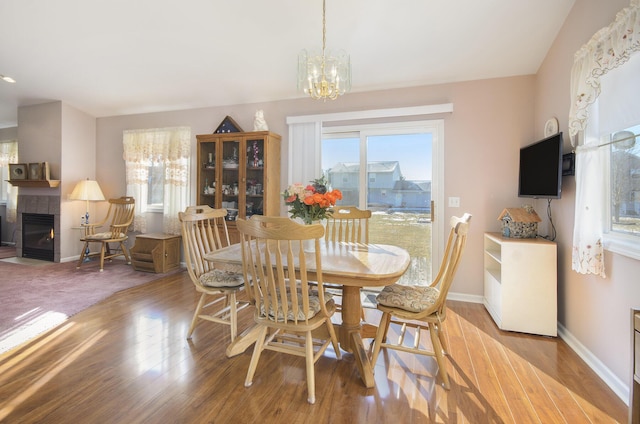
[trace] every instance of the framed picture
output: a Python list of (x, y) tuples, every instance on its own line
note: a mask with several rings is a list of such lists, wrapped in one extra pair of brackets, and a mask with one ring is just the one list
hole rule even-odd
[(41, 165), (41, 179), (46, 180), (50, 180), (50, 170), (49, 163), (47, 162), (42, 162)]
[(10, 180), (20, 180), (27, 179), (27, 165), (25, 164), (9, 164), (9, 176)]
[(40, 163), (30, 163), (29, 166), (29, 179), (34, 180), (41, 180), (42, 178), (42, 164)]

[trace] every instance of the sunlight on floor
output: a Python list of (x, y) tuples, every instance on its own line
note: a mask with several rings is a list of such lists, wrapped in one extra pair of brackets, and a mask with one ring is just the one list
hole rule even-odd
[(32, 384), (19, 393), (16, 393), (14, 397), (6, 400), (3, 404), (4, 405), (0, 410), (0, 421), (9, 415), (13, 411), (15, 407), (25, 401), (67, 367), (74, 361), (106, 335), (108, 331), (104, 330), (95, 333), (75, 349), (68, 355), (56, 363), (50, 368), (42, 370), (42, 374), (32, 381)]
[[(68, 318), (66, 314), (51, 311), (41, 312), (40, 308), (36, 308), (21, 316), (17, 317), (15, 321), (22, 323), (0, 334), (0, 353), (3, 353), (62, 323)], [(28, 319), (28, 316), (38, 314), (35, 318)], [(22, 320), (29, 319), (26, 321)]]

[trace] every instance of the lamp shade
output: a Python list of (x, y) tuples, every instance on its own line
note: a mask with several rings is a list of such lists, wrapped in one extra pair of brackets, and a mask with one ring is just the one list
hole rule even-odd
[(104, 201), (105, 199), (103, 194), (97, 181), (93, 180), (86, 179), (78, 182), (71, 194), (69, 199), (73, 200), (98, 201)]

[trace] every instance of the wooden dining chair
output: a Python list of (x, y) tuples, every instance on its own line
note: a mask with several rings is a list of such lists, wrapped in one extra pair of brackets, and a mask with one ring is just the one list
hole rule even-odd
[[(342, 206), (338, 205), (333, 208), (326, 224), (325, 241), (330, 242), (369, 243), (369, 221), (372, 215), (371, 210), (362, 210), (355, 206)], [(328, 284), (327, 286), (334, 294), (341, 295), (342, 287), (341, 285)], [(364, 306), (361, 310), (361, 319), (365, 319)], [(341, 312), (341, 304), (337, 304), (337, 310)]]
[[(133, 224), (135, 201), (133, 197), (126, 196), (114, 199), (109, 199), (109, 206), (106, 217), (100, 222), (93, 224), (81, 224), (85, 231), (83, 237), (79, 240), (84, 242), (82, 250), (76, 268), (80, 268), (87, 258), (100, 256), (100, 265), (99, 272), (103, 271), (105, 259), (109, 261), (113, 258), (119, 256), (124, 256), (127, 264), (131, 263), (130, 255), (126, 246), (125, 242), (128, 238), (129, 227)], [(100, 249), (96, 252), (90, 252), (90, 244), (100, 244)], [(116, 243), (119, 245), (112, 251), (111, 243)], [(104, 231), (97, 231), (104, 227), (109, 227)]]
[[(435, 356), (438, 366), (439, 373), (447, 390), (451, 387), (444, 361), (444, 355), (448, 349), (443, 324), (446, 317), (446, 298), (459, 264), (465, 246), (471, 218), (469, 213), (460, 218), (453, 216), (450, 221), (450, 231), (445, 251), (438, 274), (432, 283), (427, 286), (411, 286), (396, 284), (385, 287), (377, 297), (378, 309), (383, 312), (373, 345), (372, 364), (375, 366), (381, 347), (424, 355)], [(389, 342), (387, 338), (390, 324), (396, 324), (400, 326), (400, 334), (397, 343)], [(428, 329), (430, 334), (432, 349), (424, 348), (420, 343), (421, 329)], [(408, 328), (414, 328), (413, 338), (414, 342), (412, 346), (405, 343)]]
[(184, 258), (189, 276), (197, 291), (201, 294), (192, 319), (186, 338), (190, 339), (198, 321), (202, 320), (229, 325), (231, 332), (231, 343), (235, 340), (237, 333), (237, 313), (249, 305), (248, 301), (238, 301), (237, 294), (244, 289), (244, 280), (241, 269), (223, 269), (204, 259), (205, 254), (230, 245), (229, 236), (225, 218), (227, 214), (227, 209), (214, 209), (206, 205), (200, 206), (191, 206), (178, 214), (181, 225), (184, 254)]
[(369, 239), (369, 220), (373, 213), (369, 210), (364, 210), (360, 209), (355, 206), (335, 206), (332, 210), (327, 222), (325, 236), (325, 241), (338, 242), (363, 243), (368, 243)]
[[(319, 240), (325, 233), (322, 225), (305, 225), (299, 224), (286, 217), (269, 217), (254, 215), (248, 220), (238, 219), (237, 226), (241, 236), (244, 281), (251, 281), (250, 298), (255, 305), (254, 318), (259, 331), (245, 382), (246, 387), (251, 386), (262, 351), (266, 349), (305, 358), (307, 382), (308, 403), (315, 404), (315, 380), (314, 365), (331, 343), (337, 358), (341, 357), (335, 330), (330, 318), (335, 313), (335, 303), (324, 291)], [(308, 259), (315, 260), (316, 268), (314, 280), (317, 284), (312, 286), (305, 264)], [(303, 240), (315, 240), (315, 252), (304, 252)], [(315, 336), (311, 332), (325, 326), (327, 337)], [(298, 266), (299, 272), (291, 271)]]

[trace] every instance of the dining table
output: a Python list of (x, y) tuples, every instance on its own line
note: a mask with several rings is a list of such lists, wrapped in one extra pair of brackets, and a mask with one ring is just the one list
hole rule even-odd
[[(366, 287), (381, 287), (396, 283), (409, 267), (410, 255), (406, 250), (398, 246), (382, 244), (335, 242), (320, 240), (321, 268), (324, 283), (342, 286), (341, 322), (335, 324), (340, 348), (354, 355), (355, 361), (365, 386), (369, 388), (374, 387), (373, 369), (363, 342), (363, 338), (373, 338), (377, 327), (362, 320), (361, 288)], [(205, 259), (222, 266), (233, 266), (242, 265), (241, 243), (237, 243), (204, 255)], [(239, 335), (227, 348), (226, 355), (230, 357), (240, 354), (256, 341), (258, 332), (257, 326), (251, 326)], [(305, 255), (307, 270), (311, 278), (315, 277), (316, 268), (315, 255)]]

